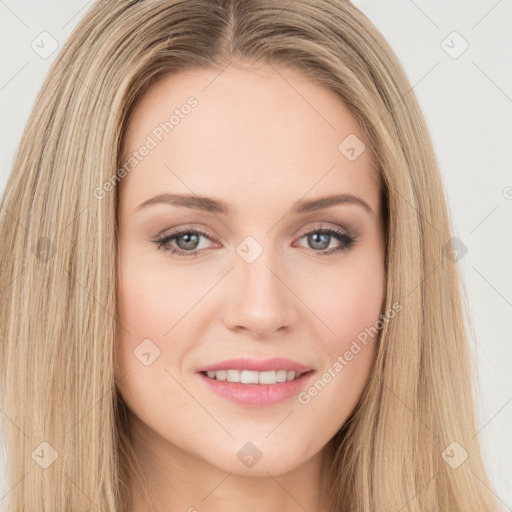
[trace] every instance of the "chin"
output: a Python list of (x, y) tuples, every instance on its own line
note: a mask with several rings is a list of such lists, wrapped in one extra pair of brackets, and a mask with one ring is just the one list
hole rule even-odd
[(234, 441), (231, 446), (227, 446), (216, 454), (212, 454), (206, 462), (219, 469), (226, 472), (244, 476), (255, 476), (268, 477), (269, 475), (276, 476), (288, 473), (307, 461), (313, 454), (307, 456), (304, 451), (303, 437), (297, 439), (297, 444), (290, 440), (284, 445), (280, 440), (276, 445), (268, 439), (259, 443), (257, 439), (253, 441)]

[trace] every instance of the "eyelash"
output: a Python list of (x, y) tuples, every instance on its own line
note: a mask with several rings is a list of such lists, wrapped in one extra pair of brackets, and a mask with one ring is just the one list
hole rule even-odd
[[(153, 241), (159, 249), (176, 257), (193, 257), (197, 255), (202, 251), (208, 250), (202, 249), (190, 251), (184, 251), (168, 245), (171, 241), (185, 234), (197, 234), (205, 237), (210, 240), (214, 239), (207, 233), (199, 228), (190, 229), (182, 230), (165, 235)], [(319, 256), (331, 256), (338, 253), (350, 250), (353, 245), (357, 240), (357, 236), (347, 234), (339, 229), (321, 226), (316, 229), (311, 230), (303, 234), (299, 239), (301, 239), (308, 235), (316, 233), (325, 234), (332, 236), (342, 243), (338, 248), (320, 251), (311, 250)]]

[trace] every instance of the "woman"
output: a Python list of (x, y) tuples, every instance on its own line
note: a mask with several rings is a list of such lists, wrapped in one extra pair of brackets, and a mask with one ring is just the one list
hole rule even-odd
[(156, 511), (171, 510), (464, 511), (497, 511), (479, 451), (473, 408), (463, 289), (453, 256), (452, 232), (436, 158), (420, 108), (398, 60), (376, 28), (350, 3), (337, 0), (301, 0), (284, 4), (260, 0), (122, 1), (98, 1), (79, 24), (48, 73), (23, 136), (0, 210), (1, 251), (2, 407), (5, 414), (10, 484), (8, 510), (51, 510)]

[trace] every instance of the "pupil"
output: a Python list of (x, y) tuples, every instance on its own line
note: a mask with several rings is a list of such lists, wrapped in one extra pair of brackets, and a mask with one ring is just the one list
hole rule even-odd
[[(186, 239), (185, 245), (183, 248), (182, 244), (178, 243), (179, 246), (183, 249), (194, 249), (197, 245), (198, 239), (198, 235), (196, 234), (192, 234), (188, 233), (178, 237), (177, 241), (179, 242), (180, 239)], [(190, 241), (192, 238), (192, 242)]]
[(309, 242), (312, 242), (313, 246), (317, 243), (319, 237), (322, 237), (323, 239), (320, 243), (320, 247), (317, 246), (313, 248), (322, 250), (327, 248), (329, 245), (329, 237), (331, 236), (325, 233), (316, 233), (308, 236), (309, 240)]

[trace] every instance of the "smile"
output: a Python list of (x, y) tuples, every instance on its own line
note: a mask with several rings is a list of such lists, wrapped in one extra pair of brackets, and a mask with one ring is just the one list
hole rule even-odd
[[(237, 404), (249, 407), (266, 407), (286, 401), (299, 393), (305, 388), (311, 377), (315, 372), (311, 370), (298, 375), (293, 371), (286, 372), (286, 380), (282, 381), (277, 380), (284, 378), (284, 370), (256, 372), (258, 371), (220, 370), (209, 372), (212, 377), (208, 376), (207, 372), (201, 372), (197, 374), (210, 390), (219, 396)], [(219, 376), (227, 379), (219, 381)]]
[(222, 370), (202, 372), (212, 379), (234, 383), (271, 385), (295, 380), (305, 373), (309, 372), (297, 373), (292, 370), (262, 371), (262, 372), (247, 370), (240, 370), (232, 369), (230, 370)]

